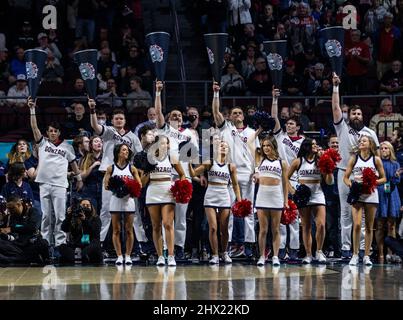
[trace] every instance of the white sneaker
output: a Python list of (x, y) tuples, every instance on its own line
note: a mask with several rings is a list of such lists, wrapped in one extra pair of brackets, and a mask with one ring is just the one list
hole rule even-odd
[(123, 256), (121, 255), (119, 256), (118, 256), (117, 260), (115, 262), (116, 265), (122, 265), (124, 261)]
[(273, 256), (272, 259), (272, 265), (275, 266), (280, 266), (280, 261), (278, 257), (279, 256)]
[(213, 255), (209, 262), (209, 264), (219, 264), (219, 256), (217, 255)]
[(125, 258), (125, 264), (128, 265), (132, 265), (132, 263), (133, 263), (131, 258), (130, 255), (126, 255)]
[(321, 251), (323, 250), (318, 250), (316, 253), (316, 260), (320, 263), (326, 263), (326, 258), (323, 252)]
[(359, 256), (356, 254), (354, 254), (351, 259), (349, 263), (349, 265), (354, 266), (358, 265), (359, 261)]
[(158, 266), (165, 266), (166, 263), (165, 260), (164, 256), (159, 256), (159, 257), (156, 264)]
[(173, 256), (168, 256), (168, 266), (176, 266), (176, 264), (175, 257)]
[(373, 263), (371, 261), (369, 256), (364, 256), (363, 259), (363, 264), (367, 266), (372, 266)]
[(228, 252), (224, 252), (223, 257), (222, 257), (225, 264), (232, 264), (232, 260), (229, 256)]
[(258, 261), (257, 264), (257, 266), (264, 266), (265, 264), (265, 256), (261, 256)]
[(393, 255), (392, 256), (392, 260), (394, 263), (401, 264), (402, 262), (402, 261), (401, 257), (395, 254)]
[(307, 256), (303, 258), (302, 263), (305, 264), (311, 264), (312, 262), (312, 256)]

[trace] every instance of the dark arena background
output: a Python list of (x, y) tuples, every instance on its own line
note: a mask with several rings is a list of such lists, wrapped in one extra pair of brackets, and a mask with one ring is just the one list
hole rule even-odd
[(217, 318), (232, 314), (240, 319), (255, 319), (273, 300), (303, 300), (314, 308), (334, 300), (402, 300), (403, 210), (403, 69), (403, 1), (371, 0), (60, 0), (4, 1), (0, 6), (0, 300), (57, 300), (76, 301), (90, 300), (101, 312), (105, 306), (94, 301), (129, 300), (144, 311), (147, 317), (188, 318), (201, 315)]

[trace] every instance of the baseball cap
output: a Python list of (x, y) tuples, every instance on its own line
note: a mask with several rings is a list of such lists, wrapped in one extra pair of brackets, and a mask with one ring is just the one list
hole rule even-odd
[(8, 49), (5, 47), (0, 47), (0, 52), (8, 52)]
[(26, 81), (26, 76), (23, 74), (18, 74), (17, 77), (17, 81)]
[(38, 34), (37, 39), (39, 40), (45, 37), (48, 37), (46, 33), (45, 33), (42, 32)]

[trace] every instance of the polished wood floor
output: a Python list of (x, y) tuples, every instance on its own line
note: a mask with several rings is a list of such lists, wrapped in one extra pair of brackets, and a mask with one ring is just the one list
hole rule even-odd
[(0, 269), (0, 300), (26, 299), (43, 300), (189, 300), (197, 299), (208, 300), (276, 300), (325, 300), (329, 299), (362, 300), (382, 299), (403, 300), (403, 269), (401, 265), (375, 265), (370, 268), (362, 266), (352, 267), (345, 264), (311, 265), (282, 265), (278, 268), (274, 268), (269, 265), (258, 267), (254, 265), (236, 263), (232, 265), (211, 266), (207, 265), (179, 265), (175, 268), (135, 265), (130, 268), (109, 265), (89, 267), (85, 266), (63, 267), (48, 266), (42, 267), (9, 267)]

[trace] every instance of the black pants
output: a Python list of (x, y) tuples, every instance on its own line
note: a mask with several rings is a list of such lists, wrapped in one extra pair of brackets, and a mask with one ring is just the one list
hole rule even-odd
[(392, 237), (386, 236), (384, 242), (384, 244), (392, 250), (392, 252), (403, 258), (403, 241), (402, 239), (398, 240), (397, 239)]
[(202, 226), (202, 222), (205, 217), (204, 206), (204, 198), (207, 188), (202, 186), (196, 182), (192, 182), (193, 188), (192, 198), (189, 203), (188, 209), (188, 213), (192, 212), (191, 226), (190, 230), (191, 230), (190, 238), (188, 242), (188, 249), (196, 248), (200, 251), (200, 243), (203, 242), (203, 238), (202, 231), (203, 233)]
[(341, 245), (341, 231), (339, 227), (340, 223), (340, 203), (338, 199), (327, 203), (326, 208), (326, 235), (325, 239), (324, 246), (328, 251), (335, 251), (336, 253), (340, 253)]
[(49, 245), (47, 241), (43, 239), (38, 239), (34, 242), (22, 243), (12, 241), (2, 240), (0, 238), (0, 263), (42, 263), (46, 262), (49, 258), (49, 251), (48, 249)]
[[(82, 259), (82, 263), (93, 263), (95, 264), (103, 262), (103, 257), (100, 243), (96, 242), (93, 242), (83, 248), (81, 252)], [(77, 246), (73, 244), (66, 245), (61, 245), (59, 250), (61, 255), (60, 262), (63, 263), (75, 263), (75, 250)]]

